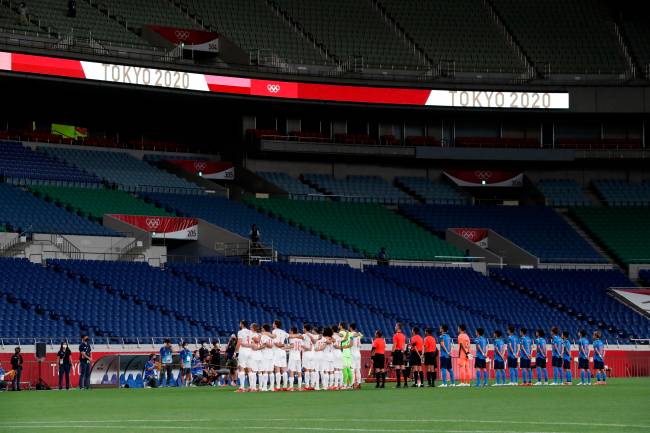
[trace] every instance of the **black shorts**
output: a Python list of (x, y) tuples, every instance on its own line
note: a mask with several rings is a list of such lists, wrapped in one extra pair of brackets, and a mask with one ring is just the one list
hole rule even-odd
[(450, 357), (440, 357), (440, 368), (443, 369), (451, 370), (452, 368), (452, 362)]
[(191, 373), (191, 368), (182, 368), (182, 375), (192, 374)]
[(552, 367), (562, 368), (562, 359), (558, 357), (552, 357)]
[(520, 358), (520, 368), (526, 369), (530, 369), (531, 367), (531, 360), (529, 359)]
[(593, 361), (594, 365), (594, 369), (597, 370), (604, 370), (605, 368), (604, 361), (595, 360)]
[(413, 350), (412, 352), (411, 350), (410, 356), (409, 363), (411, 367), (415, 366), (419, 366), (422, 364), (422, 360), (420, 356), (417, 352), (418, 351)]
[(393, 366), (403, 366), (404, 364), (404, 352), (400, 350), (396, 350), (392, 352), (392, 362)]
[(536, 358), (536, 366), (540, 368), (546, 368), (546, 359), (544, 358)]
[(373, 367), (376, 369), (384, 369), (385, 367), (385, 355), (383, 354), (375, 354), (373, 357)]
[(508, 368), (517, 368), (518, 366), (517, 359), (515, 358), (508, 358), (507, 364), (508, 366)]
[(504, 370), (505, 366), (504, 361), (500, 360), (494, 360), (494, 369), (497, 370)]
[(585, 358), (579, 358), (578, 363), (578, 368), (581, 369), (589, 369), (589, 360)]
[(571, 361), (566, 359), (563, 359), (563, 363), (562, 365), (564, 370), (568, 369), (571, 369)]
[(436, 356), (435, 352), (425, 352), (424, 357), (424, 361), (425, 365), (430, 366), (435, 366), (436, 364)]
[(482, 369), (486, 368), (486, 359), (484, 359), (476, 358), (474, 364), (475, 368)]

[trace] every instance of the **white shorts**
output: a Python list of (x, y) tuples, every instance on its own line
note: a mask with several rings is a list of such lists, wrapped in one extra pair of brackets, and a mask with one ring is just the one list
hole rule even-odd
[(253, 372), (257, 372), (262, 371), (262, 354), (258, 351), (253, 351), (250, 357), (249, 356), (248, 366)]
[(272, 372), (274, 369), (274, 360), (272, 356), (263, 356), (261, 360), (261, 367), (260, 371)]
[(359, 353), (352, 352), (352, 368), (357, 370), (361, 370), (361, 354)]
[(239, 354), (238, 355), (238, 367), (245, 369), (250, 367), (251, 352), (248, 350), (240, 350)]
[(287, 368), (287, 354), (288, 353), (283, 350), (278, 350), (274, 351), (274, 356), (273, 361), (274, 367), (285, 368)]
[(325, 372), (330, 371), (330, 368), (332, 364), (330, 361), (329, 356), (317, 355), (315, 364), (317, 365), (316, 370), (320, 372)]
[(343, 351), (337, 350), (333, 352), (333, 364), (334, 364), (333, 368), (337, 370), (342, 370), (344, 366), (343, 363), (343, 356), (342, 352)]
[(303, 352), (302, 364), (304, 369), (313, 370), (314, 370), (316, 366), (314, 364), (314, 352), (310, 351), (305, 351), (307, 352)]
[(289, 356), (288, 366), (288, 370), (292, 372), (296, 372), (298, 373), (302, 371), (302, 365), (301, 360), (299, 355), (297, 356)]

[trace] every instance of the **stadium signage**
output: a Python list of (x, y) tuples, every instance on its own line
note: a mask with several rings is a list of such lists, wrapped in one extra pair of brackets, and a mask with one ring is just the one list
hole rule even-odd
[(325, 84), (284, 81), (202, 74), (171, 70), (75, 60), (7, 52), (0, 52), (0, 70), (15, 72), (142, 86), (236, 95), (245, 95), (279, 99), (408, 106), (422, 106), (477, 109), (556, 110), (570, 108), (569, 94), (565, 92), (524, 92), (480, 90), (441, 90)]
[(458, 186), (467, 187), (480, 187), (484, 186), (495, 187), (521, 187), (523, 184), (523, 173), (519, 172), (496, 170), (448, 170), (442, 172), (446, 176)]
[(149, 216), (114, 214), (111, 217), (150, 233), (153, 238), (179, 239), (186, 240), (198, 240), (198, 220), (194, 218), (157, 216)]
[(233, 180), (235, 176), (235, 169), (233, 164), (228, 162), (223, 162), (199, 160), (166, 160), (166, 162), (173, 164), (179, 167), (183, 170), (190, 173), (201, 176), (208, 179), (229, 180)]

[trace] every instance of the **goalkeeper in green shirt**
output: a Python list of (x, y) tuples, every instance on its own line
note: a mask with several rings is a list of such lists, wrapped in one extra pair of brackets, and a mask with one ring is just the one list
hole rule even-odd
[(341, 346), (343, 357), (343, 388), (348, 389), (352, 387), (353, 383), (352, 365), (353, 361), (351, 349), (352, 345), (352, 335), (347, 329), (347, 324), (342, 321), (339, 325), (339, 334), (341, 338)]

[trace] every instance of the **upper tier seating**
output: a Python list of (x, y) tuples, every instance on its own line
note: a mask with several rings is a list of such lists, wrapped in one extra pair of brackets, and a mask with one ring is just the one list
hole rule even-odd
[(328, 238), (362, 252), (365, 256), (374, 258), (381, 247), (386, 247), (389, 255), (393, 259), (416, 260), (447, 260), (451, 257), (462, 257), (461, 253), (454, 247), (403, 217), (379, 205), (322, 201), (301, 201), (278, 199), (246, 199), (254, 206), (264, 211)]
[[(99, 336), (120, 336), (124, 337), (145, 336), (202, 336), (206, 333), (204, 329), (189, 322), (150, 308), (144, 304), (135, 302), (135, 299), (122, 297), (119, 293), (109, 291), (81, 281), (62, 272), (57, 272), (52, 268), (33, 264), (24, 259), (0, 259), (3, 271), (0, 275), (0, 291), (4, 295), (20, 301), (30, 308), (42, 310), (48, 315), (53, 315), (59, 320), (70, 320), (75, 326), (77, 331), (67, 337), (78, 338), (80, 331)], [(7, 320), (2, 320), (0, 326), (6, 326)]]
[(105, 214), (120, 214), (154, 216), (173, 216), (164, 210), (138, 199), (132, 195), (123, 191), (100, 188), (93, 189), (79, 188), (68, 188), (45, 186), (40, 187), (31, 187), (30, 190), (50, 199), (52, 201), (60, 203), (73, 209), (73, 210), (82, 212), (91, 217), (101, 220)]
[[(608, 295), (608, 289), (612, 287), (632, 287), (633, 285), (628, 278), (619, 271), (611, 270), (550, 270), (505, 268), (492, 271), (499, 278), (511, 283), (516, 287), (522, 287), (540, 301), (540, 306), (552, 305), (570, 313), (583, 322), (580, 327), (589, 328), (597, 326), (603, 330), (607, 338), (645, 337), (650, 334), (650, 321)], [(571, 326), (572, 333), (579, 328)]]
[(428, 204), (466, 204), (467, 200), (460, 192), (448, 184), (440, 182), (435, 182), (423, 177), (397, 177), (396, 183)]
[(96, 223), (69, 212), (64, 209), (47, 202), (8, 184), (0, 183), (0, 223), (10, 227), (12, 231), (19, 232), (28, 231), (34, 233), (47, 233), (105, 236), (119, 236), (115, 232)]
[(597, 263), (606, 261), (576, 232), (553, 209), (542, 207), (486, 207), (431, 205), (424, 206), (404, 205), (399, 207), (403, 213), (433, 231), (444, 232), (449, 228), (490, 228), (546, 262), (576, 262)]
[(190, 12), (198, 15), (211, 27), (233, 41), (245, 51), (268, 50), (280, 59), (285, 59), (293, 63), (322, 64), (328, 63), (324, 56), (315, 47), (292, 30), (274, 11), (266, 2), (257, 0), (250, 1), (232, 0), (185, 0)]
[(166, 26), (184, 29), (200, 29), (200, 26), (180, 12), (169, 0), (111, 0), (108, 6), (101, 5), (100, 10), (106, 8), (110, 14), (125, 17), (128, 27), (134, 29), (138, 32), (146, 25), (157, 25)]
[(613, 23), (603, 2), (594, 2), (590, 0), (551, 0), (524, 2), (520, 0), (491, 0), (520, 45), (541, 72), (545, 72), (544, 64), (549, 64), (551, 73), (621, 74), (627, 69), (625, 59), (618, 45)]
[(639, 279), (642, 283), (646, 287), (650, 286), (650, 270), (646, 269), (644, 270), (640, 270), (639, 273)]
[(592, 185), (597, 192), (609, 206), (650, 206), (650, 181), (646, 181), (641, 183), (632, 183), (622, 180), (593, 180)]
[(640, 65), (644, 66), (650, 64), (650, 31), (645, 14), (642, 13), (635, 16), (628, 17), (624, 17), (622, 21), (622, 26), (629, 42), (629, 45), (632, 51), (631, 55), (635, 55)]
[(369, 203), (387, 203), (391, 204), (404, 203), (413, 203), (416, 201), (406, 193), (377, 176), (358, 176), (350, 175), (343, 179), (339, 179), (328, 175), (316, 174), (304, 174), (303, 179), (310, 185), (326, 194), (338, 196), (339, 201)]
[(379, 0), (379, 2), (427, 54), (437, 66), (438, 62), (454, 61), (456, 71), (520, 72), (524, 70), (524, 64), (508, 44), (503, 32), (492, 19), (480, 0), (441, 0), (434, 1), (404, 0)]
[(585, 227), (588, 232), (593, 236), (612, 254), (624, 263), (650, 263), (650, 208), (628, 208), (586, 207), (570, 209), (572, 216)]
[(172, 174), (162, 171), (143, 161), (135, 158), (126, 153), (119, 152), (84, 150), (46, 147), (41, 150), (55, 157), (73, 164), (99, 176), (109, 182), (117, 184), (119, 188), (128, 191), (168, 192), (190, 194), (200, 194), (204, 191), (198, 186)]
[(542, 179), (537, 183), (537, 187), (544, 196), (546, 202), (545, 204), (549, 206), (561, 207), (572, 206), (588, 206), (592, 204), (590, 199), (585, 193), (582, 188), (575, 180), (565, 179)]
[(399, 38), (389, 24), (385, 22), (373, 8), (371, 2), (365, 2), (341, 0), (330, 0), (326, 2), (294, 0), (273, 0), (277, 5), (311, 34), (339, 59), (344, 60), (350, 56), (362, 56), (364, 63), (367, 67), (378, 67), (389, 68), (394, 65), (398, 67), (405, 65), (413, 66), (423, 64), (408, 48), (408, 45)]
[(292, 177), (285, 173), (277, 172), (257, 172), (258, 175), (289, 193), (289, 197), (293, 199), (317, 199), (322, 200), (323, 198), (321, 193), (302, 182), (298, 179)]
[(8, 182), (19, 184), (30, 183), (78, 184), (85, 183), (99, 183), (100, 179), (71, 165), (25, 147), (20, 142), (6, 141), (0, 141), (0, 175), (6, 178)]
[(149, 194), (148, 197), (162, 206), (187, 216), (201, 218), (247, 238), (252, 224), (256, 224), (260, 231), (262, 244), (274, 247), (281, 254), (289, 256), (355, 257), (360, 256), (348, 249), (322, 239), (308, 232), (262, 214), (240, 203), (228, 200), (222, 197), (202, 196), (192, 196), (173, 194)]

